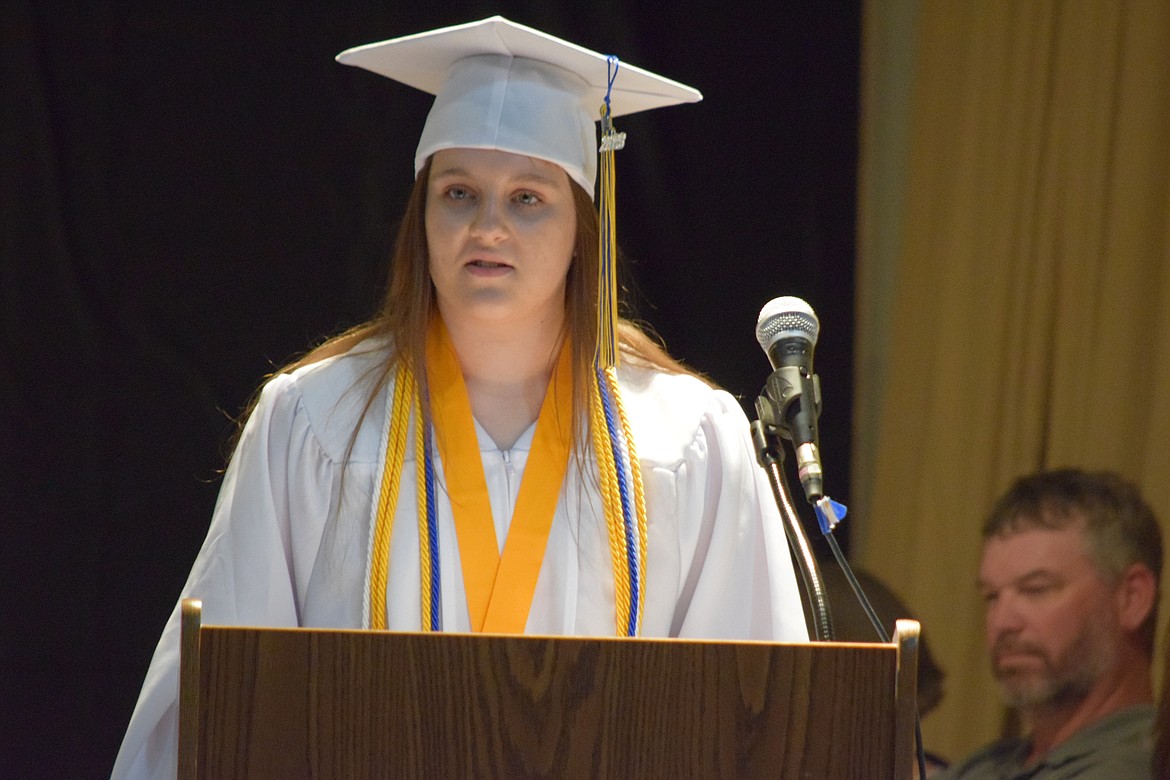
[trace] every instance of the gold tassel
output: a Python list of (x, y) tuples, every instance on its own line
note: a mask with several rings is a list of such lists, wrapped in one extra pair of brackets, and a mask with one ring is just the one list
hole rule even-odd
[(601, 108), (602, 139), (600, 149), (600, 168), (598, 201), (599, 217), (598, 339), (595, 363), (600, 369), (608, 369), (616, 366), (618, 361), (617, 338), (618, 304), (616, 218), (616, 182), (614, 162), (614, 151), (624, 146), (625, 134), (614, 131), (608, 105), (604, 103)]

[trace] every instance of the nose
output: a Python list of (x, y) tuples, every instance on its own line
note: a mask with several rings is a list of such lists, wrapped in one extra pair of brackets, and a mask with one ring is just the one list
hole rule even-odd
[(507, 236), (507, 227), (504, 211), (497, 198), (491, 197), (482, 197), (477, 204), (475, 213), (470, 226), (471, 234), (480, 241), (489, 244), (497, 243)]
[(1002, 635), (1018, 633), (1023, 627), (1022, 615), (1014, 598), (1009, 593), (999, 593), (995, 599), (987, 604), (985, 610), (985, 625), (988, 644), (993, 645)]

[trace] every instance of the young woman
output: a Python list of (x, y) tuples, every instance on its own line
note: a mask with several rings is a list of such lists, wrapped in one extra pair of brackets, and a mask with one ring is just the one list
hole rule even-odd
[[(592, 198), (597, 163), (595, 118), (603, 101), (617, 113), (699, 98), (697, 92), (622, 64), (615, 79), (607, 58), (499, 18), (360, 48), (339, 58), (438, 93), (416, 154), (416, 181), (397, 240), (389, 287), (380, 313), (369, 322), (328, 342), (266, 383), (237, 443), (208, 535), (182, 595), (201, 598), (206, 623), (511, 633), (808, 640), (782, 524), (751, 446), (747, 419), (734, 398), (694, 377), (628, 321), (605, 326), (612, 289), (602, 266), (613, 259)], [(173, 775), (176, 754), (178, 626), (173, 614), (160, 641), (115, 768), (115, 777)]]

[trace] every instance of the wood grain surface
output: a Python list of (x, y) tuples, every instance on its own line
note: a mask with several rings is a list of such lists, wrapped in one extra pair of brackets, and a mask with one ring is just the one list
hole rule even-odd
[(890, 778), (894, 775), (896, 646), (834, 643), (795, 645), (667, 640), (554, 638), (286, 629), (250, 629), (204, 626), (200, 632), (198, 776), (210, 778), (585, 777), (670, 777)]

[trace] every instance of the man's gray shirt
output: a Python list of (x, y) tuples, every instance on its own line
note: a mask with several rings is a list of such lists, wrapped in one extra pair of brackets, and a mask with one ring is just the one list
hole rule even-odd
[(1029, 766), (1022, 765), (1029, 751), (1028, 739), (1013, 739), (1000, 741), (981, 749), (965, 760), (934, 776), (931, 780), (1064, 780), (1069, 777), (1078, 780), (1140, 780), (1151, 776), (1153, 729), (1155, 710), (1154, 705), (1144, 704), (1122, 710), (1082, 729)]

